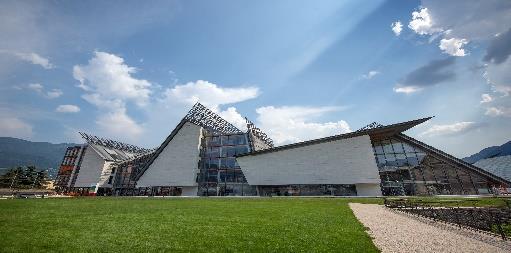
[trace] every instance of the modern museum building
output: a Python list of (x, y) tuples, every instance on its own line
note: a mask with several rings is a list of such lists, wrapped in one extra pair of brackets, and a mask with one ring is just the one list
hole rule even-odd
[(359, 196), (418, 195), (470, 195), (493, 194), (509, 188), (511, 183), (507, 180), (457, 158), (404, 134), (403, 132), (430, 119), (426, 118), (384, 126), (374, 123), (354, 132), (275, 147), (268, 136), (247, 119), (247, 131), (242, 131), (199, 103), (196, 103), (158, 148), (151, 150), (82, 133), (87, 144), (68, 148), (56, 180), (57, 191), (64, 194), (131, 196)]

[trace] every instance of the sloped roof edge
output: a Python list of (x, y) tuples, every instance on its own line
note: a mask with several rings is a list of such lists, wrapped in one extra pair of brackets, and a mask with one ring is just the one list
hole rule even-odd
[(240, 157), (256, 155), (290, 149), (332, 141), (366, 135), (376, 134), (381, 133), (392, 132), (399, 133), (407, 130), (426, 121), (434, 117), (427, 117), (423, 118), (394, 124), (367, 129), (361, 129), (361, 130), (348, 133), (330, 136), (306, 141), (279, 146), (272, 148), (261, 150), (239, 155), (236, 157)]
[(429, 151), (437, 154), (450, 161), (467, 168), (485, 176), (492, 178), (497, 181), (499, 181), (508, 185), (511, 185), (511, 182), (503, 178), (489, 172), (483, 169), (466, 162), (461, 159), (455, 157), (443, 151), (433, 147), (407, 135), (400, 133), (398, 137), (411, 142), (420, 147)]

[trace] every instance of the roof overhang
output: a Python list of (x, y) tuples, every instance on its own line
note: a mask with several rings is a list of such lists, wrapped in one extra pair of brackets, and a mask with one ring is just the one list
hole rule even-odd
[(350, 138), (365, 135), (369, 135), (373, 139), (377, 139), (395, 135), (405, 131), (429, 120), (434, 117), (428, 117), (415, 120), (404, 122), (394, 124), (356, 131), (344, 134), (337, 135), (316, 139), (276, 147), (262, 150), (239, 155), (237, 157), (256, 155), (288, 149), (305, 146), (342, 139)]

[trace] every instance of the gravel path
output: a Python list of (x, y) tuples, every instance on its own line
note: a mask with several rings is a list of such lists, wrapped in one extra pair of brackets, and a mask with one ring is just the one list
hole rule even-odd
[(511, 243), (495, 237), (465, 229), (460, 229), (454, 226), (442, 223), (434, 222), (427, 219), (420, 218), (396, 211), (390, 210), (380, 205), (351, 203), (349, 204), (355, 215), (364, 225), (365, 227), (369, 228), (368, 232), (376, 246), (383, 252), (475, 252), (479, 253), (486, 252), (511, 252)]

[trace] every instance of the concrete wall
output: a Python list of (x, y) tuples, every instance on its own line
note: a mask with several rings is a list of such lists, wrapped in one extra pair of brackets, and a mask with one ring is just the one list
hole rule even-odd
[(187, 122), (182, 127), (140, 178), (137, 183), (137, 187), (162, 186), (197, 186), (196, 177), (198, 170), (198, 164), (200, 152), (201, 127), (191, 123)]
[(279, 151), (251, 156), (239, 157), (237, 160), (247, 180), (250, 185), (276, 185), (299, 184), (358, 184), (362, 183), (373, 184), (380, 184), (380, 179), (369, 135), (362, 136), (287, 149)]
[(95, 186), (99, 181), (100, 176), (104, 167), (105, 162), (91, 146), (88, 146), (85, 151), (83, 159), (77, 177), (74, 187), (88, 187)]

